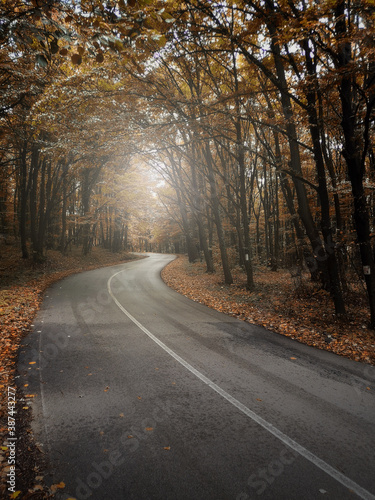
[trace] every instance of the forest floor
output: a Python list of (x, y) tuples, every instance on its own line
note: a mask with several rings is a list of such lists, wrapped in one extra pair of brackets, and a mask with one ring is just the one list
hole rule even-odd
[(265, 267), (257, 267), (255, 274), (255, 288), (251, 291), (246, 290), (246, 277), (240, 268), (232, 271), (234, 280), (233, 285), (224, 285), (222, 273), (207, 274), (203, 263), (190, 264), (186, 257), (179, 257), (168, 265), (162, 272), (162, 278), (173, 289), (195, 301), (201, 303), (219, 311), (247, 322), (262, 326), (276, 333), (284, 335), (303, 343), (341, 355), (357, 361), (375, 365), (375, 331), (367, 328), (370, 320), (364, 288), (350, 284), (345, 292), (345, 300), (347, 307), (347, 315), (344, 319), (336, 317), (333, 304), (329, 294), (316, 283), (312, 283), (307, 273), (293, 277), (290, 271), (284, 269), (274, 272)]
[(14, 494), (9, 493), (7, 481), (10, 480), (10, 467), (8, 461), (10, 457), (10, 450), (7, 444), (10, 434), (8, 426), (8, 417), (13, 415), (12, 409), (8, 410), (8, 394), (11, 395), (16, 387), (16, 367), (18, 350), (24, 337), (30, 330), (34, 318), (41, 305), (45, 290), (54, 283), (72, 274), (105, 266), (118, 264), (141, 257), (131, 254), (110, 252), (97, 247), (87, 256), (82, 256), (82, 249), (73, 249), (66, 257), (55, 251), (48, 251), (45, 263), (36, 266), (31, 259), (23, 260), (20, 256), (20, 252), (13, 245), (3, 245), (0, 252), (0, 324), (1, 328), (0, 343), (0, 498), (31, 499), (35, 500), (52, 498), (57, 490), (65, 486), (61, 483), (48, 488), (43, 481), (43, 455), (33, 439), (31, 428), (31, 411), (27, 404), (27, 387), (17, 391), (15, 412), (16, 456), (16, 489)]
[[(233, 272), (235, 283), (229, 287), (223, 283), (221, 273), (207, 274), (202, 263), (189, 264), (186, 257), (180, 257), (163, 269), (162, 276), (165, 282), (174, 289), (192, 299), (220, 311), (248, 322), (263, 326), (277, 333), (286, 335), (298, 341), (370, 364), (375, 364), (375, 333), (366, 327), (369, 320), (363, 290), (347, 290), (348, 317), (342, 320), (335, 317), (329, 295), (308, 280), (308, 276), (294, 277), (285, 269), (274, 273), (266, 268), (258, 268), (256, 274), (256, 287), (252, 292), (246, 291), (244, 274), (238, 269)], [(32, 415), (27, 403), (27, 388), (18, 391), (16, 409), (17, 460), (16, 492), (13, 497), (7, 496), (8, 462), (10, 450), (6, 445), (9, 435), (6, 403), (8, 387), (15, 387), (16, 366), (18, 349), (30, 328), (43, 299), (44, 291), (53, 283), (74, 273), (120, 263), (135, 258), (130, 254), (114, 254), (95, 247), (90, 255), (83, 257), (80, 248), (63, 257), (59, 252), (49, 251), (45, 264), (35, 265), (29, 260), (22, 260), (13, 246), (3, 246), (0, 253), (0, 434), (0, 498), (39, 499), (52, 498), (57, 490), (64, 487), (63, 482), (48, 488), (43, 481), (43, 455), (33, 439), (31, 428)]]

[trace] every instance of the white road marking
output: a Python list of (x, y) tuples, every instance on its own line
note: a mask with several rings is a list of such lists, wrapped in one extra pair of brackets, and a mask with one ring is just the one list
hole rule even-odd
[(278, 439), (306, 459), (363, 499), (366, 500), (375, 500), (375, 496), (323, 460), (318, 457), (251, 410), (220, 387), (196, 369), (172, 350), (156, 337), (125, 309), (112, 293), (111, 286), (112, 279), (125, 271), (123, 270), (116, 273), (110, 277), (107, 283), (108, 292), (121, 311), (151, 339), (183, 366), (208, 386), (220, 395), (243, 413)]

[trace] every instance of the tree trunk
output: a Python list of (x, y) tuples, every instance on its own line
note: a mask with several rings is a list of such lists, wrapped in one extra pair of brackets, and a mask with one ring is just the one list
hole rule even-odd
[(26, 259), (30, 256), (27, 248), (27, 232), (26, 228), (27, 220), (27, 203), (28, 199), (27, 176), (27, 142), (25, 139), (22, 145), (20, 164), (20, 217), (19, 221), (20, 227), (20, 236), (21, 244), (22, 258)]
[(225, 283), (229, 285), (233, 283), (233, 278), (230, 269), (225, 240), (224, 232), (220, 212), (220, 206), (212, 162), (211, 153), (208, 142), (205, 146), (204, 155), (206, 162), (208, 173), (208, 178), (211, 194), (211, 204), (216, 227), (223, 269)]
[(368, 296), (371, 316), (371, 328), (375, 329), (375, 268), (374, 255), (370, 238), (370, 218), (363, 184), (364, 170), (364, 156), (359, 145), (362, 141), (360, 135), (360, 128), (357, 123), (360, 118), (357, 114), (353, 93), (353, 87), (355, 83), (351, 75), (350, 66), (352, 62), (352, 55), (351, 44), (347, 41), (346, 8), (345, 2), (341, 0), (337, 5), (335, 13), (336, 19), (336, 37), (338, 48), (338, 67), (341, 72), (342, 77), (339, 88), (342, 112), (342, 126), (344, 134), (344, 148), (343, 153), (347, 166), (348, 175), (351, 183), (354, 205), (354, 218), (356, 231)]
[(309, 42), (306, 38), (303, 42), (305, 54), (306, 65), (309, 77), (309, 81), (306, 94), (308, 106), (307, 108), (310, 125), (310, 133), (312, 141), (315, 161), (318, 177), (318, 190), (321, 206), (321, 229), (324, 240), (326, 259), (324, 263), (329, 279), (329, 290), (334, 301), (336, 314), (341, 315), (346, 314), (344, 301), (342, 295), (338, 263), (336, 257), (330, 215), (330, 206), (323, 155), (320, 140), (319, 122), (315, 104), (317, 96), (315, 88), (316, 78), (316, 73), (310, 52)]

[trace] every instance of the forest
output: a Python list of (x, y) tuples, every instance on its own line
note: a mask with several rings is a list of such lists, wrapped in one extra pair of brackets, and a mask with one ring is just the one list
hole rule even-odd
[(0, 257), (4, 246), (15, 243), (22, 258), (42, 263), (51, 248), (65, 255), (78, 246), (86, 256), (97, 245), (113, 251), (151, 251), (187, 254), (190, 262), (203, 261), (207, 273), (221, 273), (225, 285), (233, 283), (233, 268), (240, 267), (246, 275), (246, 288), (251, 292), (257, 281), (257, 268), (267, 266), (276, 274), (279, 269), (292, 269), (294, 273), (309, 272), (310, 279), (329, 294), (337, 316), (345, 317), (350, 286), (363, 289), (368, 305), (370, 328), (375, 329), (375, 273), (374, 248), (375, 184), (374, 130), (375, 110), (375, 12), (373, 0), (217, 0), (189, 0), (182, 2), (170, 0), (2, 0), (0, 7), (0, 123)]

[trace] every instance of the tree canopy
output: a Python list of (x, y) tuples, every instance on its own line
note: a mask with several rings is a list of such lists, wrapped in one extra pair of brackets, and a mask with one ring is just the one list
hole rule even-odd
[(127, 1), (31, 0), (19, 2), (4, 0), (0, 6), (0, 121), (0, 231), (4, 239), (15, 238), (24, 257), (43, 261), (47, 248), (58, 248), (65, 254), (72, 245), (81, 245), (86, 254), (94, 244), (115, 250), (187, 252), (190, 260), (204, 259), (208, 272), (222, 272), (226, 284), (232, 283), (232, 268), (242, 266), (250, 291), (256, 282), (257, 266), (304, 268), (331, 296), (337, 315), (345, 315), (345, 295), (350, 277), (366, 290), (373, 329), (375, 325), (375, 263), (374, 259), (375, 171), (374, 149), (375, 91), (375, 13), (372, 1), (322, 0), (287, 1), (279, 0), (216, 1), (131, 0)]

